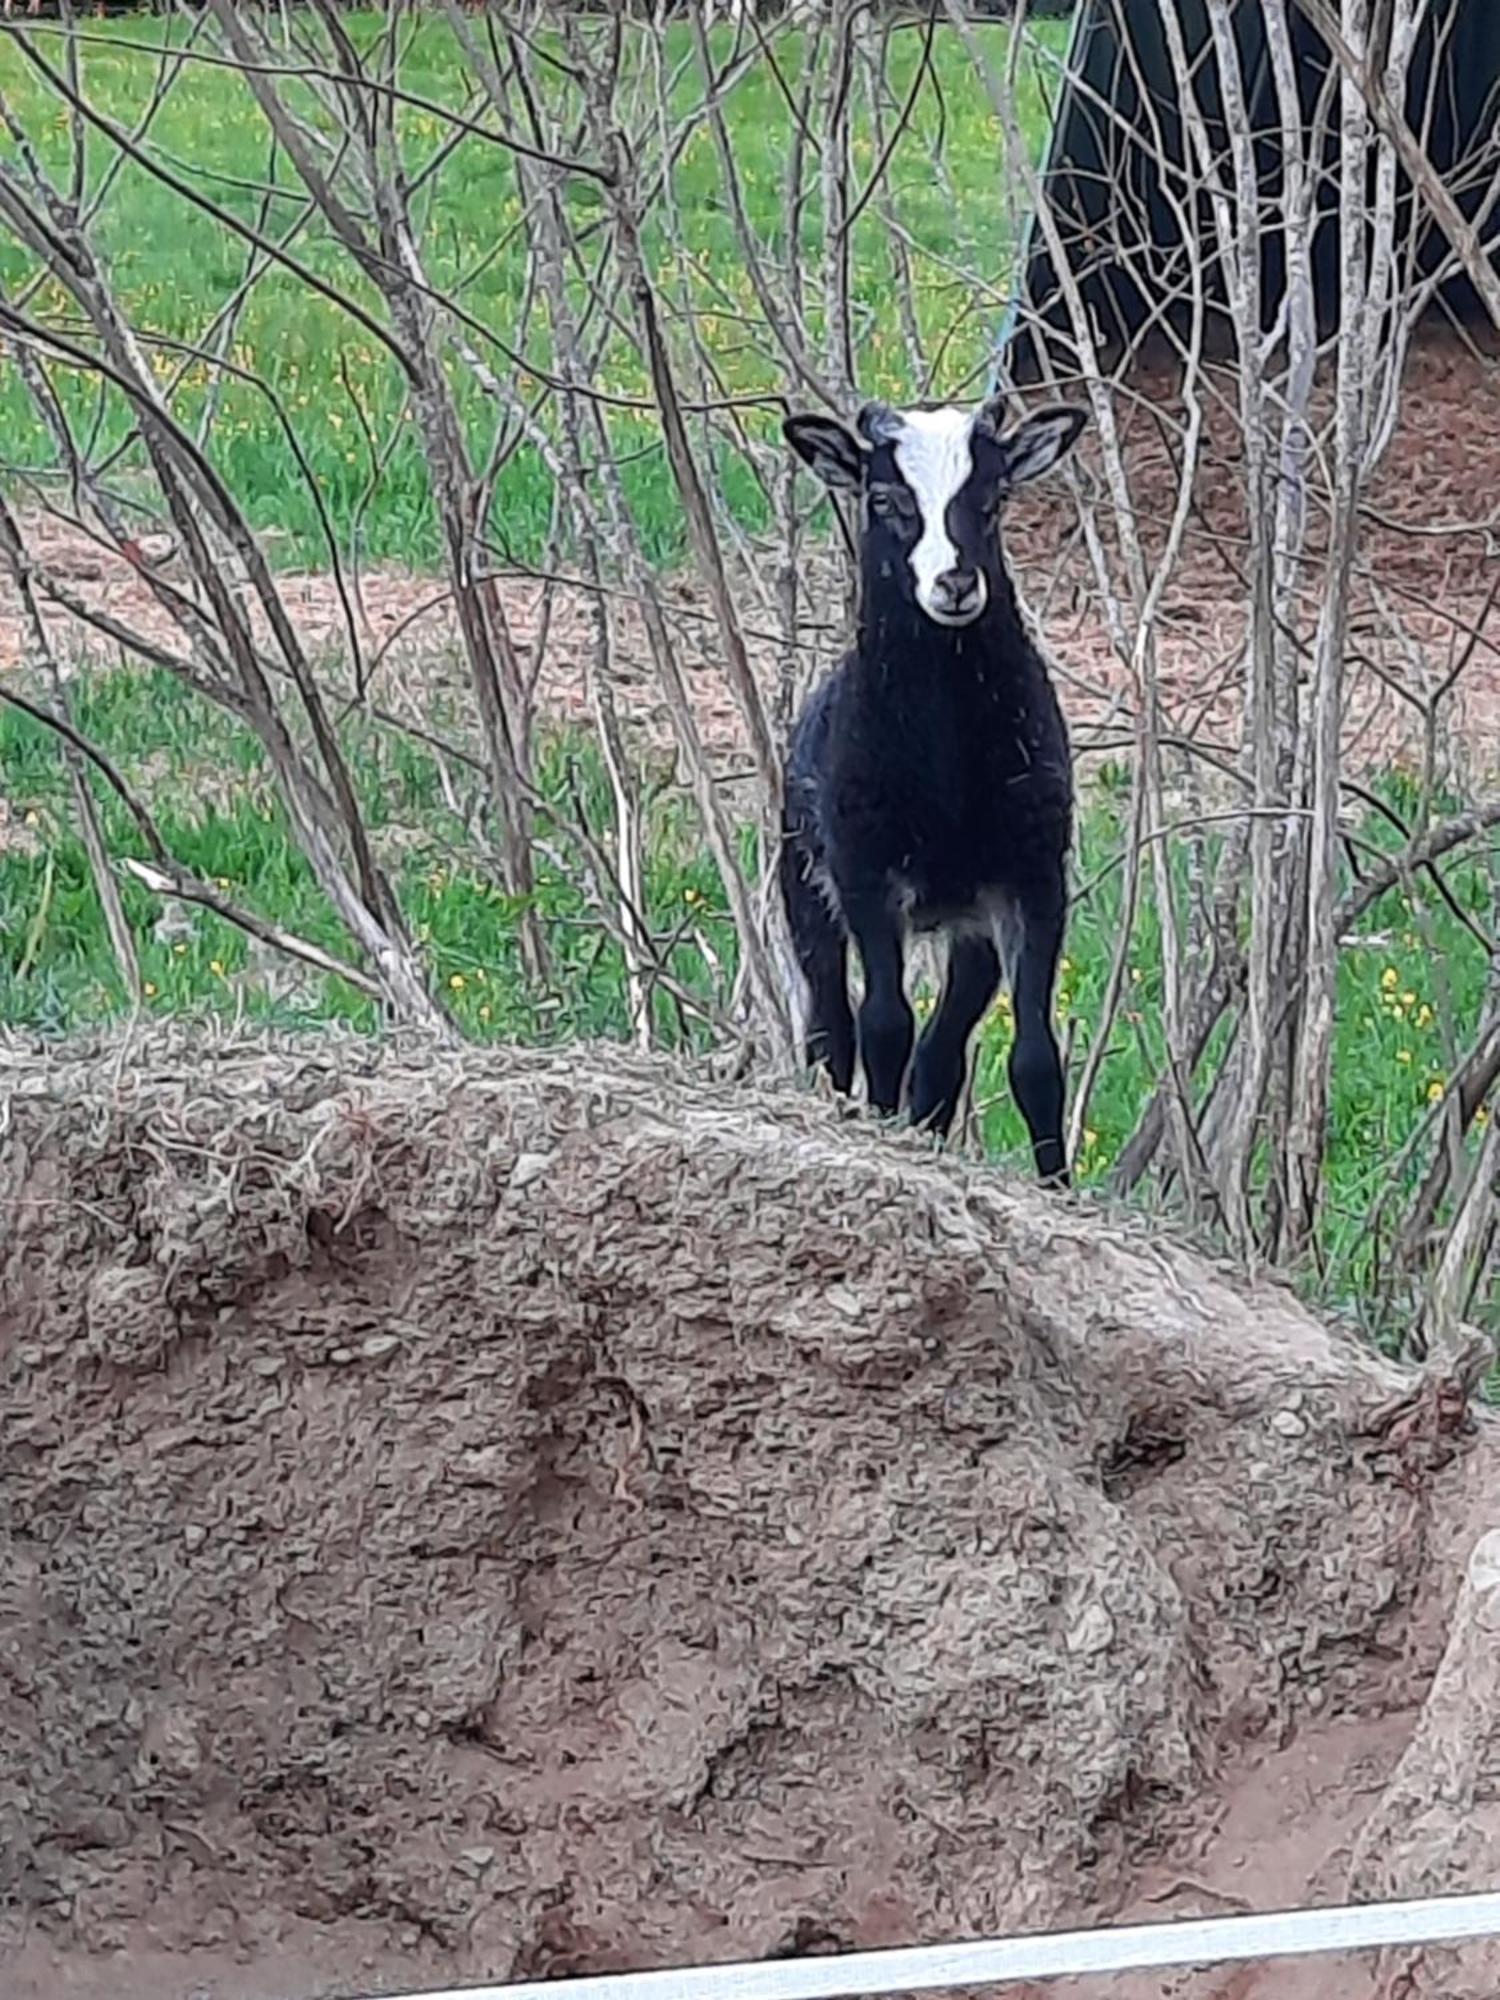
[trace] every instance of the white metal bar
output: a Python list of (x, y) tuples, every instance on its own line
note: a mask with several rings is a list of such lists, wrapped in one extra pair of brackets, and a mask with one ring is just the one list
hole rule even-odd
[(831, 2000), (957, 1987), (985, 1987), (1009, 1982), (1343, 1952), (1500, 1936), (1500, 1891), (1481, 1894), (1075, 1931), (818, 1957), (761, 1961), (444, 1990), (395, 1996), (391, 2000)]

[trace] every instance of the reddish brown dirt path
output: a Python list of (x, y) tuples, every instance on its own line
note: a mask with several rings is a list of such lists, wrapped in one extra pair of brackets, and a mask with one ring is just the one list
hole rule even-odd
[[(1490, 602), (1497, 558), (1495, 533), (1435, 534), (1434, 527), (1491, 519), (1500, 470), (1500, 365), (1451, 336), (1431, 335), (1412, 354), (1400, 426), (1370, 494), (1348, 653), (1345, 747), (1355, 769), (1423, 755), (1426, 729), (1417, 702), (1471, 653), (1442, 712), (1440, 766), (1462, 786), (1500, 769), (1500, 610)], [(1233, 433), (1222, 402), (1232, 388), (1218, 379), (1205, 411), (1208, 443), (1182, 559), (1154, 626), (1168, 729), (1202, 743), (1232, 744), (1242, 695), (1243, 517), (1236, 498)], [(1108, 622), (1065, 496), (1044, 489), (1017, 502), (1007, 534), (1025, 596), (1041, 624), (1080, 751), (1129, 744), (1130, 678), (1111, 648)], [(399, 712), (422, 713), (428, 693), (456, 686), (456, 631), (438, 581), (385, 567), (348, 580), (357, 646), (367, 660), (380, 660), (376, 693)], [(552, 588), (544, 658), (536, 661), (543, 589), (516, 578), (504, 585), (506, 608), (545, 713), (577, 717), (588, 713), (583, 668), (591, 624), (581, 592)], [(73, 530), (32, 520), (34, 554), (89, 607), (105, 610), (161, 645), (178, 646), (181, 637), (130, 565)], [(1170, 383), (1144, 376), (1119, 401), (1139, 531), (1148, 551), (1160, 548), (1175, 496), (1176, 407)], [(704, 735), (721, 754), (743, 751), (745, 739), (701, 592), (687, 579), (668, 590)], [(281, 583), (294, 624), (313, 653), (349, 658), (347, 603), (329, 574), (290, 574)], [(660, 741), (670, 741), (638, 615), (617, 601), (611, 615), (624, 707)], [(837, 582), (820, 560), (805, 614), (808, 661), (837, 642)], [(118, 657), (115, 646), (61, 612), (51, 619), (62, 654), (98, 662)], [(24, 658), (26, 633), (9, 579), (0, 581), (0, 670)], [(773, 616), (764, 606), (750, 612), (754, 666), (767, 690), (778, 673)], [(1375, 616), (1377, 603), (1400, 614), (1399, 638)]]

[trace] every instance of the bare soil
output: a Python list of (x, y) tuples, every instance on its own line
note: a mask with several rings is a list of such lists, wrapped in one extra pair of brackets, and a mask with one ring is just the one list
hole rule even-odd
[[(1252, 1286), (1099, 1204), (1059, 1201), (800, 1096), (705, 1086), (632, 1058), (195, 1040), (172, 1034), (60, 1053), (0, 1041), (0, 1986), (11, 2000), (272, 2000), (928, 1940), (1021, 1927), (1278, 1905), (1424, 1883), (1481, 1887), (1500, 1861), (1494, 1672), (1458, 1677), (1425, 1709), (1474, 1537), (1500, 1517), (1500, 1434), (1441, 1373), (1398, 1370), (1269, 1285)], [(1377, 1967), (1321, 1965), (1117, 1983), (1114, 1996), (1372, 2000)], [(1377, 1990), (1470, 1999), (1500, 1986), (1495, 1952), (1477, 1946)], [(1382, 1835), (1375, 1876), (1355, 1852), (1403, 1756), (1399, 1822), (1463, 1823), (1449, 1846)]]
[[(1431, 332), (1412, 351), (1399, 429), (1368, 493), (1346, 658), (1345, 753), (1351, 771), (1420, 760), (1434, 749), (1439, 777), (1465, 787), (1500, 769), (1500, 607), (1495, 602), (1494, 493), (1500, 468), (1500, 361), (1456, 335)], [(1204, 397), (1204, 456), (1179, 563), (1154, 621), (1164, 722), (1168, 734), (1233, 750), (1244, 689), (1244, 517), (1230, 377), (1217, 373)], [(347, 671), (356, 655), (370, 674), (374, 698), (418, 721), (450, 690), (463, 702), (456, 626), (440, 580), (384, 565), (345, 575), (289, 574), (280, 580), (289, 615), (310, 650)], [(1005, 530), (1018, 577), (1056, 667), (1079, 753), (1127, 748), (1137, 689), (1111, 643), (1109, 620), (1066, 493), (1057, 485), (1017, 498)], [(588, 714), (585, 662), (592, 642), (588, 601), (581, 589), (511, 577), (500, 584), (503, 605), (544, 715), (578, 719)], [(60, 522), (32, 517), (26, 527), (35, 558), (82, 606), (125, 623), (156, 645), (181, 651), (181, 635), (131, 561)], [(1141, 371), (1117, 398), (1138, 531), (1149, 554), (1161, 551), (1175, 503), (1183, 409), (1174, 379)], [(681, 578), (667, 592), (703, 734), (713, 752), (733, 762), (747, 745), (708, 606), (694, 578)], [(659, 743), (673, 741), (636, 606), (617, 598), (608, 606), (623, 712)], [(828, 556), (810, 555), (799, 633), (807, 673), (841, 645), (840, 579)], [(78, 617), (49, 610), (54, 644), (76, 666), (119, 659), (118, 643)], [(774, 615), (742, 578), (753, 666), (769, 694), (780, 670)], [(11, 580), (0, 576), (0, 672), (26, 658), (28, 635)], [(1310, 587), (1327, 525), (1314, 514), (1310, 530)], [(1424, 708), (1450, 680), (1432, 745)], [(1310, 597), (1300, 616), (1301, 637), (1311, 646), (1316, 606)], [(1095, 440), (1079, 447), (1104, 496)]]

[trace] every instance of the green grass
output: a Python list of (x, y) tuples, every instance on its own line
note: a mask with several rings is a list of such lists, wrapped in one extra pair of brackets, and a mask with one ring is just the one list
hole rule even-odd
[[(339, 539), (369, 557), (429, 563), (439, 547), (418, 440), (404, 414), (398, 367), (370, 332), (291, 273), (263, 276), (238, 325), (231, 361), (265, 380), (226, 379), (207, 449), (257, 528), (286, 538), (275, 553), (296, 562), (327, 558), (314, 495), (298, 466), (269, 387), (301, 440), (314, 483)], [(949, 28), (934, 43), (940, 96), (927, 86), (887, 175), (899, 219), (924, 252), (917, 260), (917, 311), (931, 351), (944, 353), (940, 390), (962, 384), (986, 361), (1011, 273), (1016, 218), (1003, 166), (1004, 141), (980, 75)], [(116, 178), (94, 232), (121, 301), (167, 381), (242, 281), (247, 248), (229, 227), (130, 162)], [(421, 247), (433, 283), (455, 295), (491, 341), (486, 361), (525, 388), (504, 350), (544, 367), (551, 361), (545, 322), (522, 327), (527, 255), (513, 161), (498, 145), (466, 136), (420, 197)], [(738, 247), (712, 137), (700, 128), (682, 154), (672, 188), (683, 237), (674, 251), (657, 206), (644, 244), (678, 335), (688, 314), (732, 394), (767, 393), (783, 386)], [(146, 143), (152, 157), (229, 214), (278, 238), (299, 212), (289, 164), (273, 160), (267, 126), (246, 85), (227, 70), (189, 63), (158, 114)], [(731, 93), (726, 108), (752, 223), (773, 264), (785, 256), (784, 177), (792, 123), (778, 86), (762, 64)], [(872, 203), (851, 232), (851, 271), (860, 379), (869, 394), (912, 390), (901, 341), (888, 231)], [(165, 22), (111, 23), (83, 52), (84, 89), (91, 106), (129, 128), (150, 99)], [(652, 557), (670, 561), (682, 551), (682, 519), (651, 415), (625, 412), (612, 419), (628, 495)], [(62, 102), (8, 36), (0, 36), (0, 95), (54, 173), (66, 174), (70, 125)], [(542, 554), (551, 514), (551, 479), (529, 448), (516, 454), (499, 481), (491, 523), (495, 540), (524, 560)], [(433, 103), (457, 105), (467, 85), (460, 52), (445, 23), (427, 18), (411, 34), (402, 88)], [(5, 460), (45, 471), (55, 450), (13, 371), (0, 375), (0, 436)], [(53, 380), (98, 454), (127, 439), (129, 414), (120, 398), (58, 368)], [(1020, 116), (1035, 149), (1047, 130), (1045, 51), (1061, 51), (1068, 24), (1038, 23), (1021, 69)], [(319, 226), (297, 238), (297, 255), (385, 323), (376, 294)], [(600, 382), (614, 396), (645, 398), (650, 386), (634, 342), (621, 336), (609, 349)], [(402, 107), (399, 126), (409, 167), (418, 173), (448, 134), (437, 115)], [(454, 363), (460, 403), (477, 456), (487, 452), (497, 415), (468, 370)], [(745, 461), (731, 458), (717, 467), (727, 494), (746, 525), (758, 526), (766, 503)], [(679, 113), (702, 95), (686, 27), (668, 37)], [(174, 408), (192, 424), (209, 394), (209, 365), (193, 361), (173, 393)], [(35, 270), (23, 248), (0, 237), (0, 280), (13, 295)], [(898, 34), (890, 80), (903, 95), (921, 56), (921, 34)], [(64, 327), (77, 323), (61, 287), (44, 285), (32, 310)], [(599, 212), (599, 190), (577, 179), (568, 196), (579, 226)], [(815, 189), (800, 222), (806, 256), (817, 255), (823, 224)], [(867, 174), (877, 150), (869, 129), (855, 128), (856, 172)], [(797, 36), (778, 45), (792, 87), (806, 52)], [(99, 134), (89, 148), (94, 183), (116, 151)], [(1004, 62), (1008, 29), (978, 29), (996, 62)], [(940, 138), (954, 196), (934, 176), (930, 149)], [(56, 65), (59, 38), (39, 32), (34, 47)], [(262, 213), (256, 186), (274, 172), (278, 191)], [(770, 437), (773, 412), (749, 415), (750, 431)], [(355, 34), (370, 36), (380, 17), (355, 15)]]
[[(515, 909), (495, 888), (488, 860), (446, 804), (433, 758), (408, 740), (352, 723), (348, 743), (372, 829), (446, 1000), (474, 1038), (534, 1042), (627, 1035), (623, 963), (572, 883), (544, 860), (535, 897), (555, 965), (547, 993), (527, 992), (517, 963)], [(1455, 1027), (1477, 1019), (1486, 973), (1483, 947), (1437, 896), (1392, 891), (1368, 916), (1361, 943), (1343, 955), (1338, 996), (1325, 1281), (1335, 1297), (1355, 1301), (1374, 1275), (1365, 1217), (1394, 1160), (1451, 1068)], [(78, 682), (76, 720), (154, 800), (163, 832), (182, 861), (256, 911), (336, 951), (348, 948), (264, 783), (254, 741), (167, 676), (118, 672)], [(125, 1003), (52, 736), (13, 710), (0, 709), (0, 751), (12, 821), (0, 851), (0, 1019), (51, 1034), (123, 1014)], [(373, 1028), (371, 1004), (341, 981), (251, 959), (244, 934), (209, 914), (164, 906), (134, 883), (125, 892), (154, 1012), (293, 1025), (336, 1021)], [(735, 964), (735, 931), (687, 807), (663, 787), (652, 813), (648, 896), (656, 934), (677, 936), (669, 964), (685, 991), (707, 999), (715, 984), (701, 944), (728, 970)], [(1074, 911), (1058, 1000), (1077, 1066), (1091, 1044), (1121, 923), (1121, 873), (1101, 866), (1121, 850), (1125, 793), (1108, 779), (1092, 791), (1082, 822), (1077, 880), (1103, 879)], [(1162, 1060), (1160, 933), (1148, 904), (1132, 938), (1128, 994), (1091, 1108), (1080, 1178), (1097, 1182), (1131, 1129)], [(1000, 1004), (982, 1026), (976, 1084), (985, 1146), (999, 1158), (1023, 1159), (1023, 1134), (1003, 1077), (1011, 1024)], [(579, 791), (596, 827), (608, 823), (607, 790), (589, 741), (559, 736), (548, 745), (542, 782), (552, 797)], [(1459, 905), (1481, 919), (1490, 913), (1490, 881), (1477, 859), (1450, 873)], [(702, 1045), (704, 1027), (659, 998), (656, 1027), (666, 1045)], [(112, 795), (100, 793), (114, 851), (135, 852), (135, 835)], [(1400, 836), (1377, 816), (1361, 830), (1369, 845), (1389, 850)]]
[[(496, 887), (491, 863), (446, 805), (436, 761), (406, 738), (355, 725), (346, 740), (365, 818), (445, 1000), (468, 1031), (480, 1037), (563, 1040), (608, 1035), (625, 1028), (623, 961), (568, 878), (544, 867), (536, 898), (554, 960), (555, 989), (540, 997), (525, 994), (516, 944), (517, 906)], [(162, 835), (183, 865), (287, 929), (344, 956), (350, 946), (263, 779), (259, 746), (231, 717), (202, 704), (171, 675), (119, 673), (81, 682), (74, 697), (76, 722), (150, 798)], [(0, 751), (13, 815), (7, 852), (0, 853), (0, 1020), (53, 1033), (117, 1014), (125, 1003), (54, 740), (14, 709), (0, 708)], [(284, 1027), (336, 1019), (367, 1030), (378, 1025), (373, 1004), (348, 982), (277, 962), (268, 970), (243, 932), (209, 912), (167, 907), (129, 880), (124, 891), (153, 1011), (182, 1015), (227, 1014)], [(717, 955), (734, 957), (734, 932), (684, 808), (675, 797), (660, 802), (653, 827), (650, 902), (663, 928), (687, 914)], [(607, 816), (607, 788), (588, 739), (555, 738), (545, 749), (540, 778), (552, 797), (578, 793), (595, 823)], [(670, 955), (672, 975), (689, 991), (707, 997), (711, 981), (702, 949), (685, 942)], [(139, 851), (130, 821), (112, 792), (100, 793), (112, 853)], [(659, 1027), (668, 1036), (680, 1033), (679, 1017), (664, 1002)]]

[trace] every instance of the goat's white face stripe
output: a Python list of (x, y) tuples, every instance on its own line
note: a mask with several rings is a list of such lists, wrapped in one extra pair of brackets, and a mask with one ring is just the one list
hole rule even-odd
[(910, 556), (918, 603), (931, 615), (933, 608), (933, 586), (939, 576), (959, 565), (959, 554), (946, 529), (947, 509), (970, 476), (973, 468), (971, 439), (974, 415), (969, 411), (946, 407), (938, 410), (902, 412), (902, 429), (893, 446), (896, 463), (918, 502), (922, 533)]

